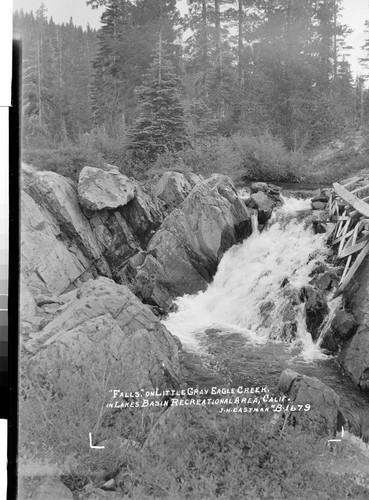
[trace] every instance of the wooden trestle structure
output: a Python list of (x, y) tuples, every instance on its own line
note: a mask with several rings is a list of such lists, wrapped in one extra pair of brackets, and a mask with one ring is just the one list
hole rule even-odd
[(334, 183), (330, 193), (328, 208), (331, 221), (335, 221), (335, 227), (333, 233), (333, 245), (338, 246), (337, 251), (337, 258), (343, 261), (345, 267), (336, 293), (336, 296), (343, 292), (366, 256), (369, 252), (369, 203), (369, 188), (368, 179), (360, 178), (354, 178), (342, 186), (338, 183)]

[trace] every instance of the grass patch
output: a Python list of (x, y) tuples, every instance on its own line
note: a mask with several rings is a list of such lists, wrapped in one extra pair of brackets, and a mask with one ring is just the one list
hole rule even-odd
[[(113, 477), (122, 498), (140, 499), (151, 498), (190, 500), (210, 499), (233, 500), (280, 500), (284, 499), (317, 500), (336, 498), (339, 490), (341, 499), (348, 498), (364, 499), (369, 491), (348, 476), (338, 476), (325, 473), (321, 466), (325, 450), (325, 440), (311, 432), (307, 433), (301, 429), (288, 426), (281, 432), (282, 422), (280, 414), (219, 414), (219, 407), (172, 407), (167, 410), (143, 408), (118, 410), (104, 409), (109, 387), (120, 387), (119, 375), (113, 380), (107, 367), (98, 366), (93, 374), (74, 371), (63, 363), (63, 370), (57, 370), (58, 376), (22, 376), (20, 415), (20, 464), (38, 460), (44, 463), (57, 463), (63, 481), (73, 492), (83, 492), (86, 485), (93, 483), (97, 488)], [(104, 442), (105, 449), (90, 449), (88, 432), (93, 432), (94, 442)]]

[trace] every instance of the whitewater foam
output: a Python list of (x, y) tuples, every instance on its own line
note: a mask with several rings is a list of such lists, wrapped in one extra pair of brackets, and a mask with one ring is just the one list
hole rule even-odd
[[(310, 273), (317, 261), (323, 260), (327, 253), (324, 234), (315, 235), (311, 229), (305, 227), (304, 221), (290, 216), (310, 209), (310, 200), (300, 200), (293, 198), (284, 198), (284, 205), (274, 212), (270, 226), (260, 233), (255, 232), (241, 244), (235, 246), (226, 252), (218, 267), (217, 273), (206, 291), (193, 295), (186, 295), (177, 299), (177, 311), (170, 314), (164, 323), (171, 332), (179, 337), (181, 341), (188, 349), (201, 350), (201, 342), (206, 329), (215, 328), (219, 331), (237, 331), (246, 336), (250, 342), (257, 344), (268, 342), (274, 331), (281, 327), (282, 318), (279, 313), (287, 299), (280, 284), (287, 279), (290, 289), (299, 289), (308, 284)], [(299, 315), (297, 337), (303, 348), (303, 353), (308, 359), (322, 355), (318, 347), (312, 342), (310, 334), (306, 331), (302, 306)], [(265, 327), (265, 318), (260, 309), (261, 304), (270, 304), (271, 311), (268, 325)]]

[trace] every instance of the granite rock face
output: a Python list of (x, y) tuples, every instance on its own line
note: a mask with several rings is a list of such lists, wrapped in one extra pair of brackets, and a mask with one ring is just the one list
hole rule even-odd
[(22, 277), (32, 295), (61, 293), (65, 290), (76, 280), (81, 276), (89, 265), (89, 261), (80, 251), (75, 254), (69, 251), (66, 245), (61, 241), (57, 227), (49, 219), (50, 215), (43, 212), (28, 194), (24, 192), (22, 201), (21, 259)]
[(25, 349), (30, 355), (28, 362), (28, 370), (35, 375), (44, 372), (51, 378), (52, 374), (63, 376), (63, 370), (70, 372), (74, 370), (86, 377), (90, 376), (90, 369), (94, 366), (99, 374), (103, 368), (123, 382), (125, 391), (135, 391), (146, 389), (176, 387), (179, 367), (177, 344), (171, 335), (155, 316), (126, 286), (117, 284), (108, 278), (101, 277), (85, 283), (77, 290), (59, 298), (64, 303), (59, 307), (57, 316), (40, 331), (35, 333), (25, 345)]
[(35, 172), (28, 170), (24, 177), (21, 207), (21, 261), (22, 275), (26, 285), (34, 296), (40, 293), (49, 294), (60, 294), (75, 283), (79, 279), (83, 280), (98, 275), (110, 276), (110, 269), (103, 255), (102, 250), (94, 234), (88, 221), (80, 209), (75, 184), (71, 181), (53, 172)]
[(194, 188), (180, 206), (169, 214), (151, 240), (147, 249), (157, 260), (161, 265), (176, 295), (181, 295), (185, 293), (194, 293), (205, 288), (215, 273), (219, 262), (225, 251), (234, 244), (251, 234), (251, 211), (245, 207), (229, 178), (216, 174)]

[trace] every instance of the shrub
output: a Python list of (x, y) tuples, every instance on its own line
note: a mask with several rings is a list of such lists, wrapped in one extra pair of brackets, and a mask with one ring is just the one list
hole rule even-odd
[(228, 138), (222, 136), (198, 139), (178, 153), (167, 152), (159, 156), (150, 169), (150, 174), (160, 173), (166, 170), (191, 171), (207, 176), (213, 173), (221, 173), (229, 175), (236, 183), (242, 180), (279, 181), (295, 181), (299, 179), (303, 157), (302, 153), (288, 152), (280, 140), (267, 133), (260, 136), (248, 136), (240, 134), (236, 134)]
[(92, 166), (99, 166), (103, 162), (103, 158), (98, 152), (82, 147), (67, 144), (56, 149), (46, 149), (24, 150), (23, 153), (23, 161), (35, 167), (40, 170), (44, 170), (53, 171), (59, 174), (77, 181), (80, 172), (83, 167), (87, 165)]

